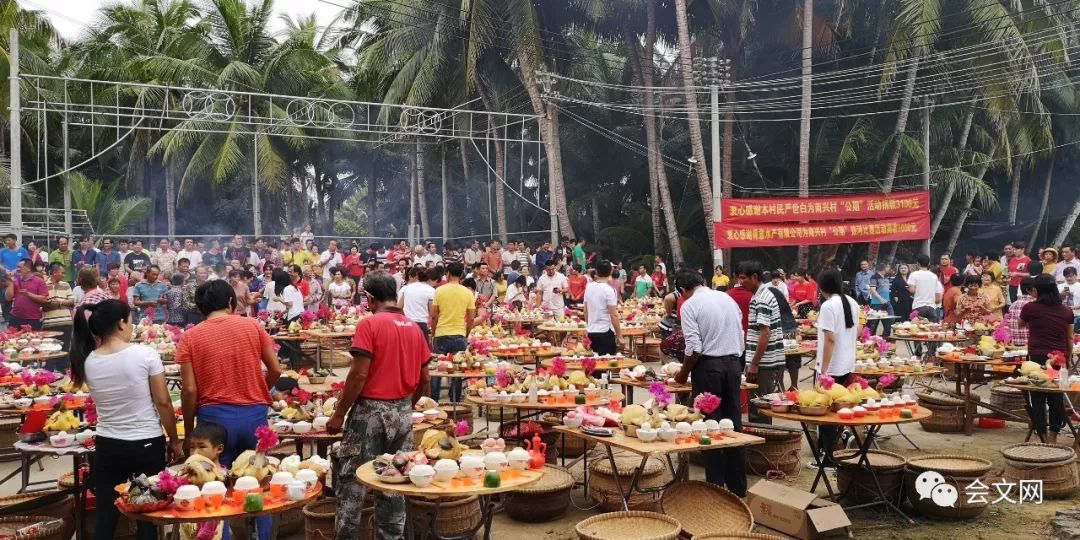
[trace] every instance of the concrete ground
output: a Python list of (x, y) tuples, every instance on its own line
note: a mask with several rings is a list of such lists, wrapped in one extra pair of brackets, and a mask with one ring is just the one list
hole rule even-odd
[[(918, 516), (911, 512), (917, 524), (911, 525), (879, 508), (849, 512), (856, 538), (890, 540), (941, 540), (945, 538), (982, 539), (1046, 539), (1050, 533), (1049, 521), (1056, 511), (1076, 507), (1079, 493), (1066, 500), (1046, 501), (1039, 505), (999, 503), (991, 506), (979, 517), (968, 521), (948, 522)], [(921, 449), (913, 450), (903, 438), (895, 437), (880, 443), (881, 449), (898, 453), (907, 457), (929, 454), (959, 454), (986, 458), (995, 464), (990, 475), (999, 474), (1004, 465), (999, 449), (1004, 446), (1023, 441), (1027, 425), (1010, 422), (1002, 429), (976, 429), (975, 435), (927, 433), (914, 423), (904, 430)], [(585, 509), (591, 505), (579, 487), (573, 492), (572, 505), (566, 515), (553, 522), (538, 524), (517, 523), (501, 513), (494, 518), (494, 538), (501, 540), (575, 539), (574, 525), (597, 512)], [(66, 458), (44, 460), (44, 471), (34, 467), (31, 474), (32, 480), (50, 480), (71, 469), (71, 460)], [(808, 489), (815, 472), (803, 466), (793, 476), (780, 480), (800, 489)], [(0, 496), (14, 494), (18, 487), (16, 479), (0, 486)], [(0, 477), (18, 468), (18, 462), (0, 463)], [(705, 479), (702, 467), (691, 466), (691, 479)], [(804, 463), (810, 460), (808, 449), (804, 442), (801, 458)], [(977, 393), (985, 399), (989, 398), (989, 387), (981, 387)], [(647, 398), (647, 392), (638, 388), (637, 403)], [(754, 532), (778, 534), (758, 526)], [(572, 472), (580, 479), (581, 469), (580, 463)], [(894, 434), (893, 428), (884, 428), (882, 435)], [(752, 486), (758, 479), (752, 476), (748, 481)], [(338, 368), (337, 373), (343, 376), (347, 370)], [(302, 532), (289, 538), (302, 539)], [(1067, 445), (1073, 439), (1062, 437)]]

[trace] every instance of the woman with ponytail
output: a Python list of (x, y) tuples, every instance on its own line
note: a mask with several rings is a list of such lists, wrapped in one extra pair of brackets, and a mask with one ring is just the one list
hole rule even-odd
[[(821, 305), (817, 322), (817, 349), (816, 370), (819, 378), (831, 377), (835, 384), (848, 385), (851, 381), (854, 368), (857, 340), (861, 331), (858, 313), (859, 306), (855, 300), (843, 293), (843, 277), (838, 269), (823, 271), (818, 278), (819, 289), (826, 299)], [(819, 426), (819, 436), (825, 456), (829, 456), (837, 434), (836, 428), (827, 426)]]
[[(94, 304), (86, 304), (76, 309), (70, 353), (71, 376), (76, 386), (86, 383), (97, 408), (98, 419), (95, 458), (92, 471), (92, 488), (98, 501), (94, 536), (95, 540), (113, 539), (119, 514), (113, 503), (117, 495), (115, 486), (139, 474), (153, 475), (159, 473), (167, 463), (181, 458), (183, 454), (181, 442), (177, 435), (175, 416), (166, 384), (162, 362), (158, 352), (148, 346), (130, 343), (133, 329), (130, 308), (125, 302), (110, 299)], [(139, 523), (137, 538), (148, 540), (157, 538), (156, 528), (152, 524)], [(168, 437), (162, 436), (163, 428)]]

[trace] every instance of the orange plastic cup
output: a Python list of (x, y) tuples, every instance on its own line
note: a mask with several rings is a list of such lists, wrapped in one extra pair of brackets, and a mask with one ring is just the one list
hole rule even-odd
[(244, 499), (246, 495), (246, 491), (237, 490), (232, 491), (232, 499), (235, 504), (243, 504)]
[(218, 494), (212, 494), (206, 497), (207, 501), (207, 504), (211, 507), (215, 508), (219, 507), (224, 503), (225, 497), (225, 493), (220, 493)]
[(270, 494), (272, 498), (279, 499), (284, 497), (285, 491), (285, 484), (279, 483), (271, 483), (270, 486)]

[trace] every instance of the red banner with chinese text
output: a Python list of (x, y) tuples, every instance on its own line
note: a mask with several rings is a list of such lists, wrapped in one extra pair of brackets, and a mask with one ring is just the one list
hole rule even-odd
[(790, 198), (722, 199), (722, 222), (726, 224), (773, 223), (816, 221), (871, 220), (930, 215), (930, 199), (928, 190), (915, 191), (897, 192), (888, 195), (880, 194), (866, 194), (843, 196), (826, 196), (803, 198)]
[(807, 244), (830, 244), (914, 240), (924, 240), (929, 236), (930, 216), (928, 212), (919, 212), (918, 214), (891, 218), (854, 221), (829, 221), (809, 223), (741, 223), (725, 221), (715, 224), (717, 248), (745, 248), (787, 246)]

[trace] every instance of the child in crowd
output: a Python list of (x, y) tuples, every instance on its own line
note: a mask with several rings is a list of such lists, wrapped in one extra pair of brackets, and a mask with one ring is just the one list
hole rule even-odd
[(114, 277), (109, 279), (107, 283), (109, 292), (113, 299), (116, 299), (127, 303), (126, 295), (123, 293), (121, 283), (119, 279)]
[(183, 286), (184, 282), (184, 275), (179, 273), (174, 273), (170, 278), (171, 286), (165, 294), (167, 310), (166, 315), (166, 322), (171, 325), (184, 326), (187, 318), (187, 311), (184, 304)]
[[(227, 433), (224, 427), (219, 424), (208, 422), (199, 422), (189, 436), (192, 454), (198, 454), (212, 461), (216, 466), (221, 467), (219, 459), (224, 450), (227, 438)], [(180, 536), (182, 540), (227, 540), (230, 536), (225, 532), (224, 521), (219, 520), (196, 523), (185, 523), (181, 525), (181, 532)]]

